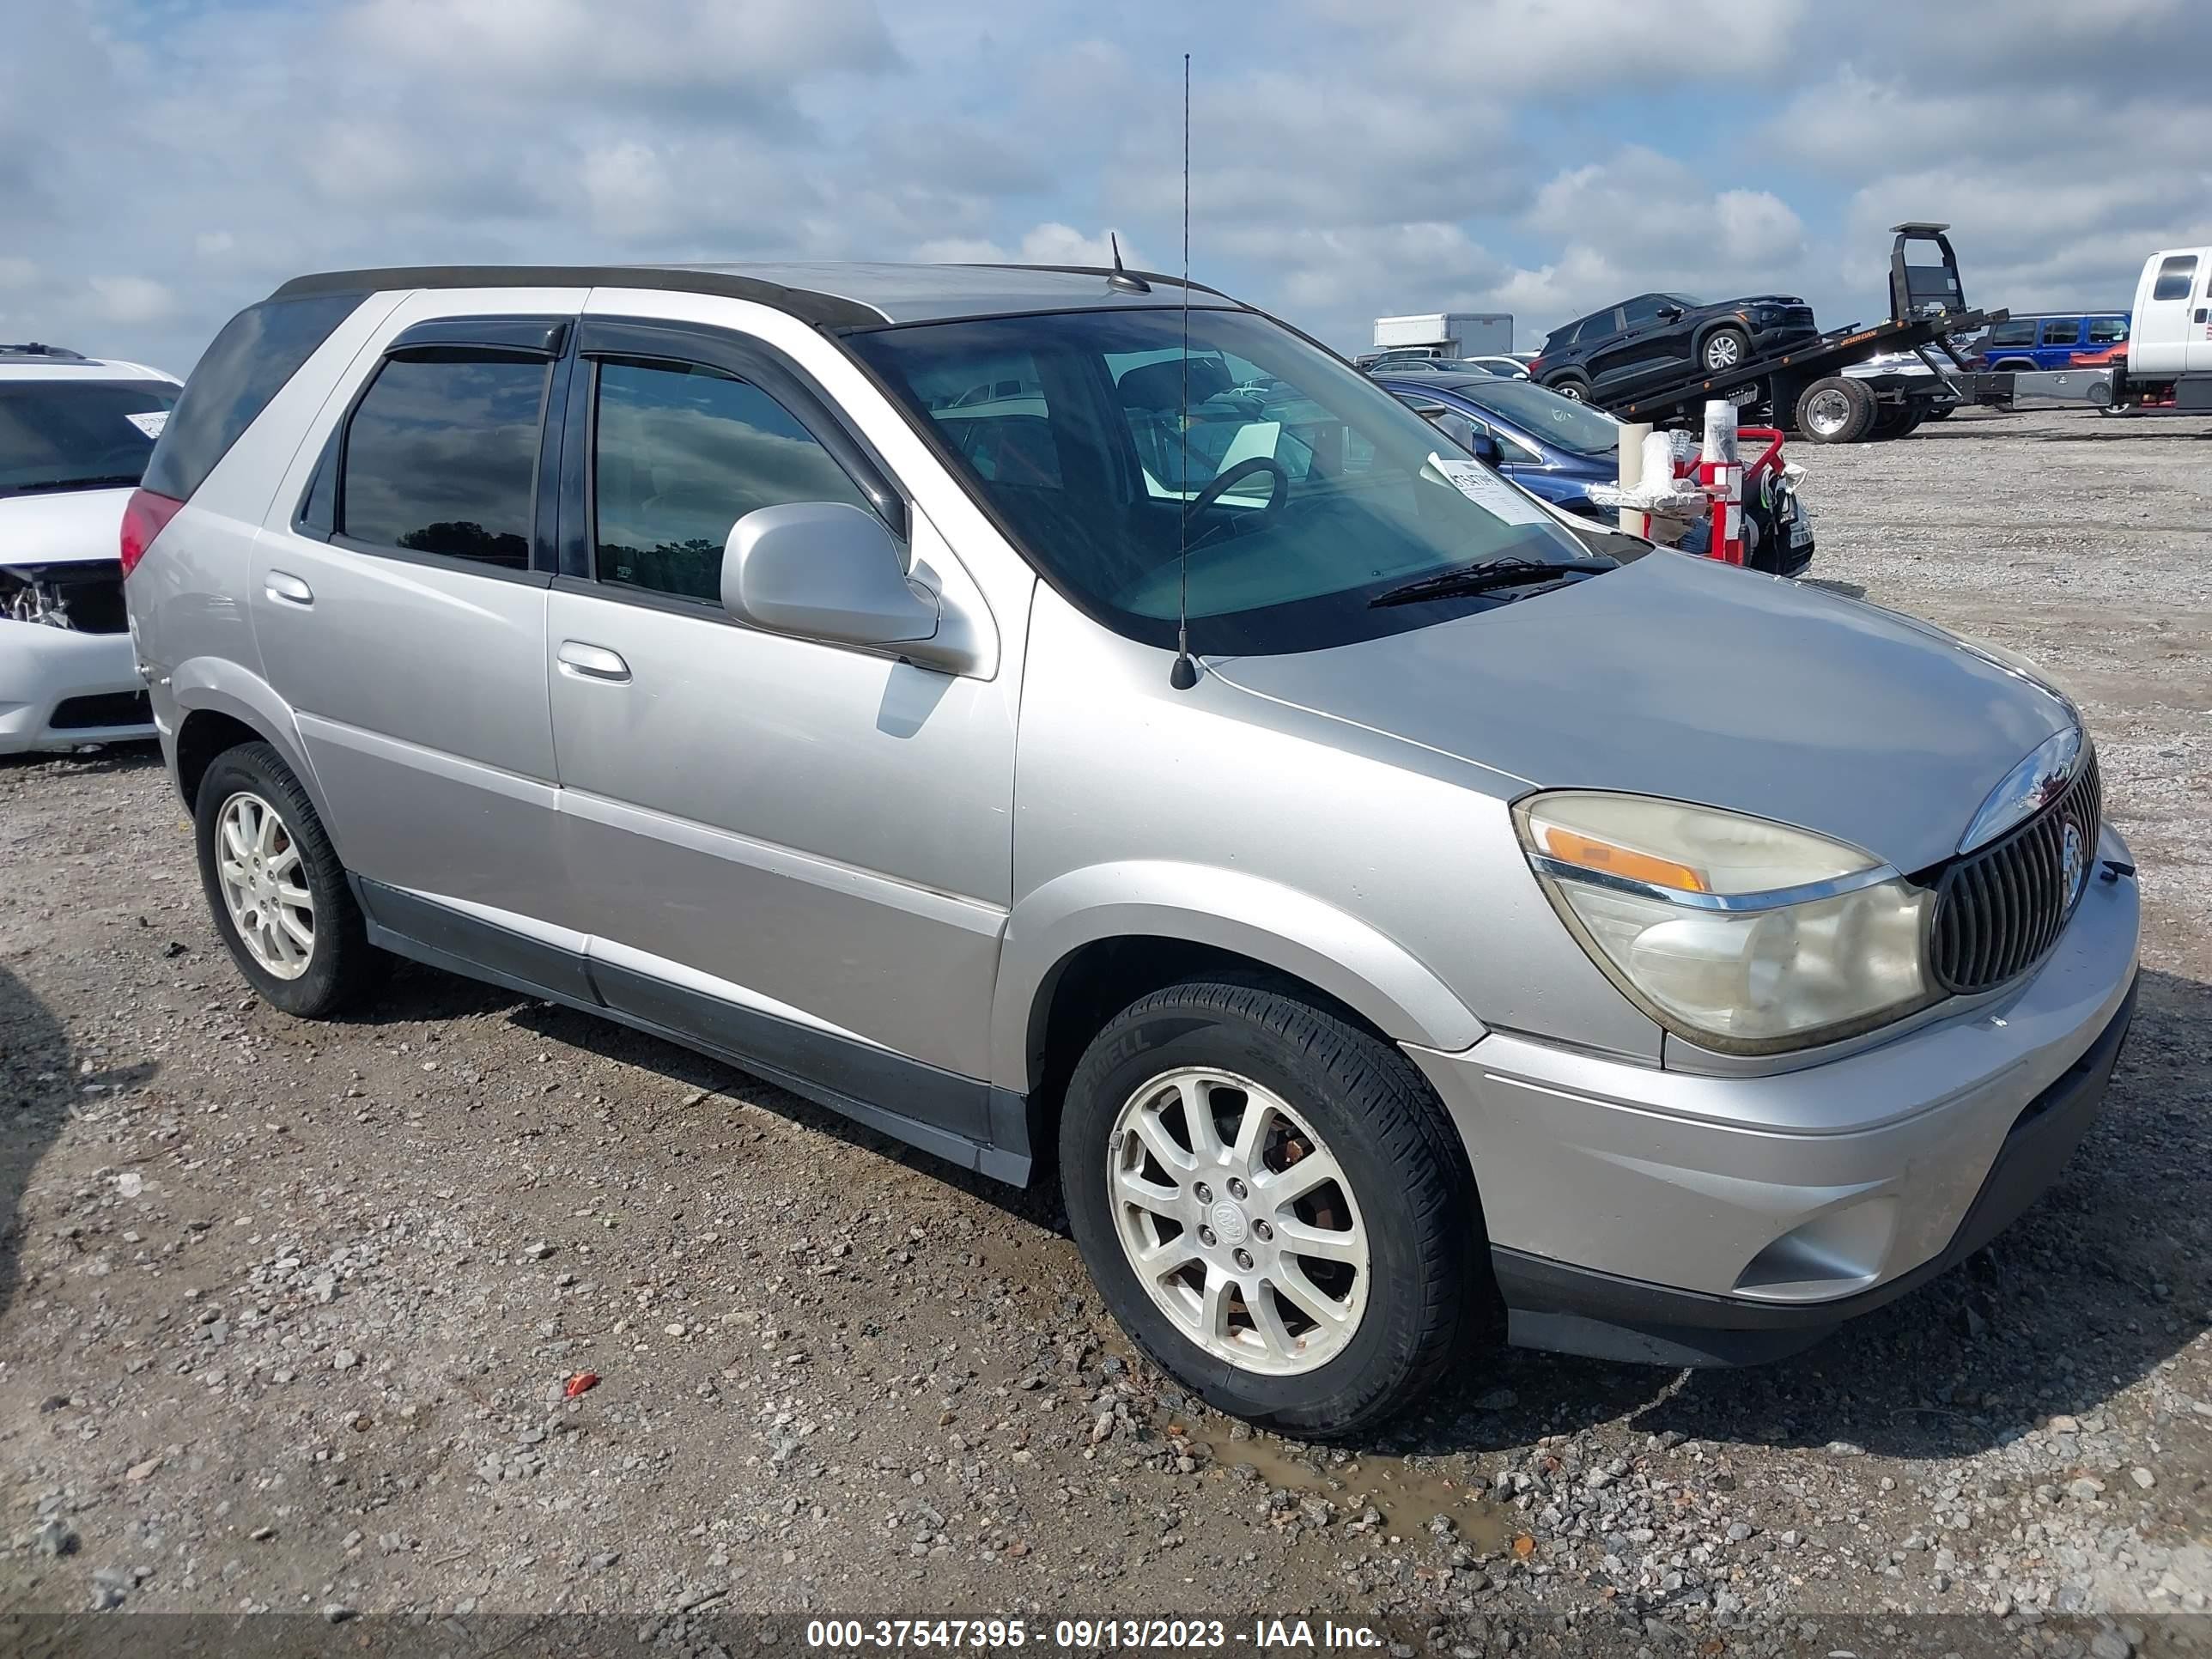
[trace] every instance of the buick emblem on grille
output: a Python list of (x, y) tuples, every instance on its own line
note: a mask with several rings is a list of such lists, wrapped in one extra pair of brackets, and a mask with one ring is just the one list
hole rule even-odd
[(2065, 904), (2070, 908), (2079, 896), (2087, 873), (2087, 863), (2082, 832), (2078, 823), (2069, 821), (2064, 824), (2062, 848), (2061, 867), (2061, 883)]

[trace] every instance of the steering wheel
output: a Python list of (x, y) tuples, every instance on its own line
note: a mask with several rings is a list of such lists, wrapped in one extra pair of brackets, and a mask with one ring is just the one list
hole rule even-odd
[[(1286, 507), (1290, 495), (1290, 477), (1285, 469), (1270, 457), (1253, 456), (1238, 462), (1214, 477), (1190, 501), (1186, 513), (1196, 514), (1217, 503), (1228, 489), (1240, 480), (1256, 472), (1266, 472), (1271, 479), (1269, 497), (1264, 507), (1259, 509), (1263, 525), (1273, 520)], [(1191, 544), (1194, 547), (1203, 545), (1224, 526), (1214, 526)]]

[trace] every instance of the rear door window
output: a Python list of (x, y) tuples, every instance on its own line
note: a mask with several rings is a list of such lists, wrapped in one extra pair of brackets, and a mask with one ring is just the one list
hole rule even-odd
[[(835, 501), (874, 511), (868, 499), (827, 450), (775, 398), (745, 380), (705, 366), (607, 361), (599, 368), (593, 469), (596, 565), (599, 580), (719, 605), (724, 545), (736, 520), (757, 508), (794, 502)], [(995, 386), (982, 390), (981, 404), (996, 401)]]
[(2151, 298), (2155, 301), (2186, 300), (2191, 294), (2195, 278), (2197, 261), (2195, 254), (2170, 256), (2162, 262), (2156, 276)]
[(549, 364), (541, 359), (442, 351), (386, 360), (355, 410), (347, 428), (337, 506), (338, 535), (363, 549), (435, 555), (519, 572), (529, 567), (535, 481)]
[(2046, 319), (2041, 326), (2040, 344), (2046, 346), (2070, 346), (2078, 343), (2081, 337), (2081, 319), (2078, 318)]
[(305, 362), (365, 297), (356, 293), (264, 301), (240, 312), (219, 334), (194, 368), (144, 470), (143, 487), (178, 501), (189, 498), (231, 447)]

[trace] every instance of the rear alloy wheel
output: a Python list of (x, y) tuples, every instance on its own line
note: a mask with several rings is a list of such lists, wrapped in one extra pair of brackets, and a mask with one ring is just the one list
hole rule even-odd
[(1062, 1184), (1071, 1228), (1109, 1310), (1146, 1354), (1218, 1410), (1308, 1436), (1354, 1434), (1397, 1413), (1427, 1390), (1444, 1369), (1488, 1293), (1481, 1218), (1463, 1148), (1435, 1095), (1403, 1052), (1325, 1009), (1255, 985), (1194, 981), (1152, 994), (1111, 1020), (1085, 1051), (1067, 1085), (1060, 1134)]
[(1587, 401), (1589, 395), (1588, 383), (1578, 377), (1567, 377), (1549, 384), (1548, 389), (1560, 396), (1573, 401)]
[(1842, 376), (1829, 376), (1814, 382), (1800, 395), (1796, 410), (1796, 425), (1803, 434), (1820, 443), (1850, 443), (1862, 441), (1873, 424), (1879, 406), (1871, 391), (1861, 382)]
[(1706, 337), (1701, 349), (1701, 360), (1706, 370), (1714, 373), (1724, 372), (1737, 368), (1748, 355), (1749, 341), (1747, 334), (1733, 326), (1713, 330)]
[(242, 975), (264, 1000), (286, 1013), (313, 1018), (335, 1012), (374, 981), (389, 960), (367, 941), (365, 923), (337, 857), (302, 787), (273, 746), (255, 742), (223, 751), (210, 764), (195, 793), (195, 830), (202, 878), (217, 930)]

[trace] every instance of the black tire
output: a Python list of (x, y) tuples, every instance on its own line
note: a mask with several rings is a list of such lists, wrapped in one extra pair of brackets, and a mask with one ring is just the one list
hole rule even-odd
[(1913, 405), (1878, 406), (1876, 416), (1868, 434), (1869, 441), (1887, 441), (1905, 437), (1918, 427), (1923, 417), (1921, 411)]
[[(239, 969), (261, 999), (289, 1015), (318, 1018), (337, 1012), (374, 983), (389, 960), (368, 942), (363, 920), (339, 860), (306, 793), (276, 750), (266, 743), (252, 743), (225, 750), (210, 763), (199, 783), (195, 803), (196, 838), (203, 884), (216, 926)], [(286, 836), (296, 844), (313, 912), (313, 939), (304, 970), (291, 979), (265, 969), (247, 948), (224, 900), (216, 866), (219, 828), (226, 805), (241, 794), (254, 795), (273, 810)]]
[[(1431, 1387), (1492, 1300), (1480, 1208), (1462, 1147), (1439, 1102), (1404, 1054), (1335, 1015), (1259, 986), (1192, 981), (1147, 995), (1110, 1021), (1082, 1055), (1067, 1087), (1060, 1133), (1061, 1176), (1071, 1227), (1109, 1310), (1144, 1352), (1218, 1410), (1306, 1436), (1350, 1436), (1372, 1428), (1409, 1406)], [(1128, 1261), (1109, 1191), (1109, 1143), (1121, 1109), (1163, 1074), (1185, 1066), (1216, 1068), (1270, 1090), (1308, 1121), (1344, 1172), (1370, 1247), (1366, 1305), (1358, 1324), (1336, 1355), (1301, 1375), (1264, 1375), (1207, 1352), (1152, 1298)]]
[(1992, 372), (2021, 373), (2036, 372), (2038, 365), (2032, 360), (2014, 358), (2002, 360), (1989, 365)]
[(1855, 443), (1863, 439), (1874, 423), (1879, 407), (1874, 394), (1863, 382), (1844, 376), (1828, 376), (1810, 383), (1799, 396), (1795, 410), (1797, 430), (1805, 437), (1820, 443)]
[(1747, 331), (1733, 326), (1723, 326), (1713, 330), (1706, 335), (1699, 348), (1699, 362), (1708, 374), (1726, 373), (1739, 368), (1750, 356), (1750, 342)]
[(1589, 383), (1583, 376), (1571, 374), (1562, 375), (1545, 382), (1547, 388), (1561, 396), (1575, 401), (1589, 402), (1590, 392)]
[(1948, 418), (1959, 406), (1956, 403), (1929, 405), (1924, 410), (1923, 418), (1927, 421), (1939, 421)]

